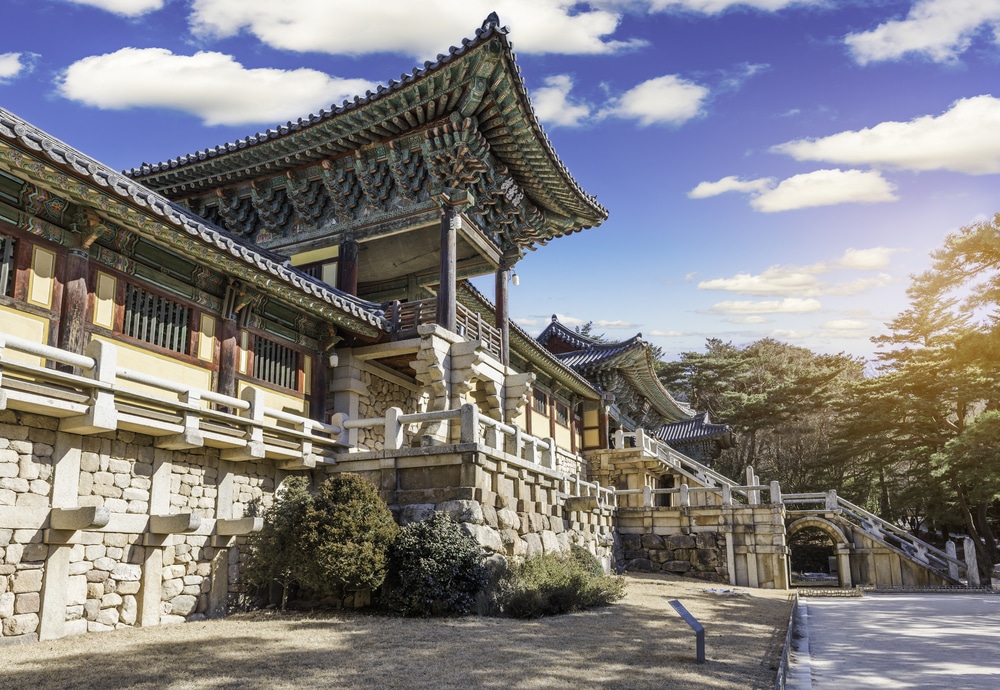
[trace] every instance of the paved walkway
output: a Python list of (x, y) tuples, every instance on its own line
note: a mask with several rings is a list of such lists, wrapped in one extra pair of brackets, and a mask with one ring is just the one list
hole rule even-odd
[(1000, 686), (1000, 596), (963, 594), (868, 595), (862, 598), (800, 598), (799, 630), (806, 632), (798, 636), (793, 647), (788, 685), (789, 690), (850, 690), (872, 688), (883, 690), (997, 690)]

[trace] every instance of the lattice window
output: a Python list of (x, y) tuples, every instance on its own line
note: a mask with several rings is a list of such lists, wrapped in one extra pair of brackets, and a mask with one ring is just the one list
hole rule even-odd
[(16, 242), (14, 238), (0, 234), (0, 269), (0, 286), (3, 296), (13, 296), (14, 282), (16, 273), (15, 256)]
[(127, 285), (123, 327), (122, 331), (124, 335), (140, 340), (180, 353), (186, 353), (188, 340), (189, 318), (189, 309), (185, 306), (132, 285)]
[(257, 336), (254, 341), (254, 351), (253, 376), (259, 379), (283, 387), (298, 390), (298, 375), (299, 371), (298, 352), (272, 341)]
[(557, 401), (555, 405), (556, 409), (556, 422), (563, 426), (569, 426), (569, 407)]
[(533, 406), (534, 410), (542, 414), (548, 415), (548, 398), (545, 392), (535, 388), (533, 391)]

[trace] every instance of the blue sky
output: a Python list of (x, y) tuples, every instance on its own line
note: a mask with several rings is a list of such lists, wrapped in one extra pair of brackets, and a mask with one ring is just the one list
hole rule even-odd
[(3, 0), (5, 33), (0, 49), (0, 105), (107, 165), (123, 170), (231, 141), (319, 110), (401, 75), (470, 35), (494, 9), (507, 27), (534, 106), (555, 148), (582, 186), (611, 211), (605, 225), (551, 243), (517, 264), (520, 286), (511, 289), (511, 313), (527, 330), (538, 333), (554, 312), (570, 325), (590, 321), (610, 339), (628, 338), (639, 332), (670, 355), (701, 348), (707, 337), (743, 344), (767, 336), (819, 351), (871, 355), (870, 338), (906, 306), (905, 288), (948, 232), (996, 213), (1000, 167), (1000, 0), (601, 0), (584, 4), (560, 0), (385, 0), (367, 3), (315, 0)]

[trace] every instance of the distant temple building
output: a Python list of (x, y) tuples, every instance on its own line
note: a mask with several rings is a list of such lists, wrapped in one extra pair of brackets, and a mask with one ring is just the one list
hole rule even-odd
[[(289, 474), (308, 475), (316, 484), (332, 472), (356, 472), (370, 479), (404, 524), (439, 510), (450, 512), (495, 557), (514, 558), (584, 546), (612, 567), (664, 570), (715, 581), (783, 588), (789, 582), (780, 491), (772, 486), (771, 504), (763, 504), (757, 479), (740, 488), (703, 464), (732, 442), (731, 433), (673, 399), (656, 378), (651, 348), (638, 337), (621, 343), (600, 343), (552, 322), (536, 341), (509, 320), (507, 291), (512, 269), (524, 252), (605, 221), (608, 212), (579, 186), (556, 155), (533, 113), (504, 29), (492, 14), (471, 40), (378, 91), (278, 129), (168, 161), (118, 174), (0, 108), (0, 644), (223, 615), (240, 595), (240, 546)], [(491, 300), (464, 279), (491, 274), (496, 278)]]

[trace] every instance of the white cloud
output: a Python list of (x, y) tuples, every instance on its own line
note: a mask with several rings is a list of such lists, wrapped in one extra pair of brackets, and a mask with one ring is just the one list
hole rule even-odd
[(758, 315), (751, 315), (749, 316), (734, 316), (724, 319), (725, 322), (737, 324), (756, 324), (769, 322), (769, 319)]
[(922, 116), (907, 122), (890, 121), (857, 131), (846, 131), (823, 138), (795, 140), (775, 146), (772, 151), (789, 155), (798, 160), (811, 160), (854, 165), (865, 164), (874, 166), (916, 171), (947, 170), (975, 175), (1000, 173), (1000, 100), (987, 94), (956, 101), (949, 110), (939, 116)]
[(688, 197), (694, 199), (708, 198), (732, 191), (750, 194), (760, 194), (769, 190), (776, 181), (772, 178), (760, 178), (752, 180), (742, 180), (735, 176), (728, 176), (714, 182), (703, 181), (688, 193)]
[(856, 61), (861, 64), (885, 60), (896, 60), (909, 53), (921, 55), (937, 62), (951, 61), (968, 49), (975, 34), (985, 26), (991, 27), (995, 33), (1000, 29), (1000, 0), (919, 0), (914, 3), (905, 19), (886, 21), (871, 31), (849, 34), (844, 39)]
[(17, 77), (26, 66), (22, 62), (22, 53), (6, 53), (0, 55), (0, 84), (4, 83)]
[(166, 0), (66, 0), (75, 4), (90, 6), (126, 17), (137, 17), (163, 8)]
[(715, 304), (708, 311), (709, 313), (732, 315), (777, 314), (788, 314), (807, 313), (819, 310), (822, 306), (818, 299), (786, 298), (779, 301), (726, 301)]
[(194, 0), (190, 23), (196, 35), (223, 38), (233, 36), (245, 29), (271, 47), (283, 50), (351, 55), (387, 52), (407, 54), (422, 59), (431, 57), (454, 43), (456, 36), (469, 36), (493, 10), (497, 12), (503, 24), (511, 28), (518, 52), (537, 54), (608, 54), (644, 45), (642, 40), (609, 40), (623, 18), (619, 11), (586, 6), (572, 0), (464, 0), (459, 3), (452, 0), (425, 0), (416, 6), (412, 0), (380, 0), (376, 2), (332, 2), (328, 0), (296, 0), (293, 11), (287, 4), (270, 0)]
[(192, 56), (175, 55), (165, 49), (124, 48), (114, 53), (86, 58), (70, 65), (57, 83), (59, 93), (69, 99), (103, 109), (117, 110), (138, 107), (162, 108), (182, 111), (200, 117), (206, 125), (237, 125), (284, 122), (327, 107), (374, 87), (370, 82), (358, 79), (337, 79), (315, 70), (246, 69), (231, 56), (213, 52), (199, 52)]
[(896, 200), (894, 185), (883, 178), (879, 171), (868, 171), (831, 169), (797, 175), (783, 180), (775, 187), (750, 200), (751, 206), (756, 210), (767, 213), (846, 203), (876, 203)]
[(815, 297), (825, 295), (854, 295), (892, 283), (891, 275), (885, 274), (838, 283), (822, 282), (818, 276), (836, 271), (875, 271), (887, 267), (892, 254), (901, 250), (884, 247), (876, 247), (867, 249), (848, 248), (842, 256), (831, 261), (824, 261), (805, 266), (785, 265), (771, 266), (759, 274), (739, 273), (729, 278), (719, 278), (698, 282), (697, 289), (726, 291), (758, 296), (786, 296)]
[(750, 195), (750, 204), (755, 210), (767, 213), (846, 203), (875, 203), (896, 200), (895, 185), (884, 179), (878, 171), (869, 171), (832, 169), (815, 171), (794, 176), (778, 182), (773, 178), (763, 178), (743, 180), (735, 176), (728, 176), (714, 182), (701, 182), (688, 193), (688, 197), (694, 199), (708, 198), (728, 192), (738, 192)]
[(779, 340), (801, 340), (809, 338), (813, 335), (813, 331), (805, 330), (804, 331), (785, 329), (775, 329), (769, 335), (770, 337)]
[(639, 327), (639, 325), (630, 322), (619, 320), (597, 320), (593, 322), (593, 328), (610, 329), (614, 330), (619, 329), (627, 329), (631, 330)]
[(820, 5), (825, 0), (603, 0), (599, 0), (593, 4), (600, 6), (625, 7), (648, 7), (650, 12), (680, 11), (696, 12), (706, 14), (717, 14), (733, 8), (769, 11), (777, 11), (794, 5)]
[(676, 75), (665, 75), (644, 82), (626, 92), (621, 96), (610, 101), (608, 106), (599, 114), (603, 116), (613, 116), (625, 119), (637, 119), (641, 126), (660, 124), (679, 125), (702, 114), (702, 107), (709, 93), (707, 88), (684, 79)]
[(545, 86), (534, 90), (532, 96), (534, 111), (538, 118), (548, 125), (557, 126), (575, 127), (581, 125), (591, 114), (590, 106), (581, 102), (574, 102), (569, 99), (569, 93), (573, 86), (573, 80), (568, 74), (548, 76), (545, 80)]
[(683, 337), (687, 335), (685, 333), (677, 331), (671, 331), (654, 330), (650, 332), (650, 336), (655, 337)]
[(851, 319), (839, 319), (825, 322), (822, 326), (823, 330), (836, 331), (846, 331), (853, 332), (866, 330), (870, 327), (868, 322)]

